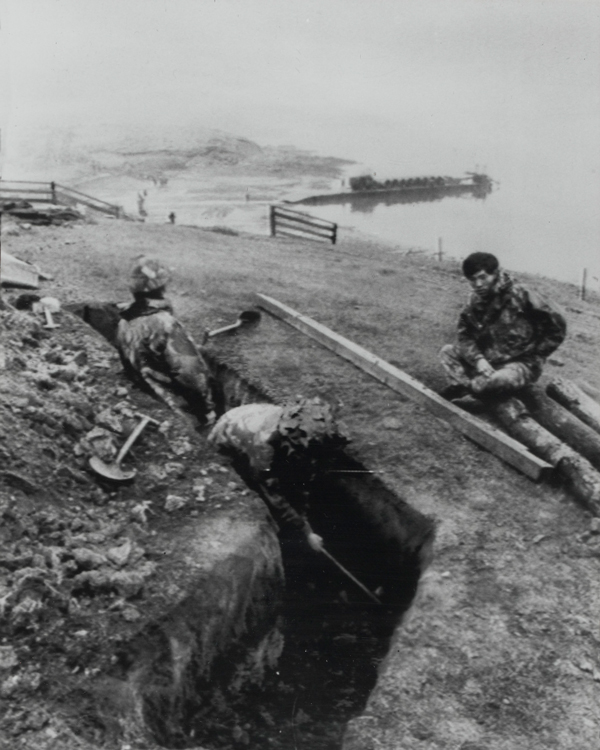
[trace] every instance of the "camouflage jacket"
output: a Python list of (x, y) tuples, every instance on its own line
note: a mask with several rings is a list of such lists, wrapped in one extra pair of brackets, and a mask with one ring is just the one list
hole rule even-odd
[(481, 358), (485, 358), (493, 365), (500, 365), (509, 362), (518, 361), (540, 370), (544, 361), (564, 340), (566, 333), (566, 323), (562, 314), (539, 295), (514, 282), (506, 272), (502, 271), (490, 295), (482, 298), (473, 293), (468, 304), (461, 313), (458, 326), (458, 349), (463, 359), (473, 365)]
[(161, 379), (177, 381), (181, 380), (183, 385), (192, 385), (195, 375), (206, 373), (206, 367), (197, 348), (179, 321), (174, 317), (170, 303), (165, 299), (137, 301), (122, 311), (116, 334), (117, 347), (125, 364), (139, 373), (147, 367)]
[(310, 529), (306, 516), (306, 506), (301, 502), (296, 510), (280, 492), (280, 482), (271, 472), (275, 450), (272, 444), (273, 439), (278, 433), (278, 427), (283, 411), (283, 407), (268, 403), (254, 403), (236, 407), (226, 412), (216, 423), (208, 437), (208, 441), (225, 452), (245, 457), (253, 477), (269, 493), (264, 497), (275, 520), (280, 527), (291, 526), (309, 533)]
[(221, 416), (209, 435), (208, 441), (226, 452), (244, 456), (253, 477), (262, 487), (267, 504), (280, 527), (294, 527), (307, 533), (311, 531), (307, 517), (312, 483), (320, 470), (326, 467), (329, 456), (348, 442), (330, 407), (318, 398), (300, 399), (283, 406), (266, 403), (247, 404), (233, 408)]

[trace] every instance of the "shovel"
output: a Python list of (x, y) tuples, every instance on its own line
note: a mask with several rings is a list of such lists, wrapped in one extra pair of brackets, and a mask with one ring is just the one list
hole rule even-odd
[(60, 325), (54, 322), (51, 310), (47, 307), (45, 305), (43, 309), (44, 313), (46, 322), (43, 326), (43, 328), (48, 329), (52, 329), (60, 327)]
[(256, 310), (247, 310), (241, 312), (236, 322), (236, 323), (205, 333), (205, 339), (211, 338), (218, 335), (231, 331), (243, 326), (258, 322), (261, 317), (261, 313)]
[(152, 423), (159, 426), (159, 422), (147, 416), (142, 416), (140, 421), (121, 448), (115, 460), (109, 464), (105, 462), (97, 456), (92, 456), (89, 462), (91, 469), (100, 476), (106, 479), (117, 482), (125, 482), (134, 478), (137, 472), (135, 469), (128, 471), (123, 471), (120, 465), (131, 447), (148, 424)]
[(56, 298), (50, 297), (44, 297), (33, 302), (32, 309), (35, 312), (41, 312), (44, 314), (46, 323), (42, 326), (47, 329), (52, 329), (60, 327), (60, 325), (54, 322), (52, 314), (60, 312), (60, 303)]
[[(319, 550), (323, 554), (333, 563), (375, 603), (381, 605), (382, 603), (376, 595), (372, 592), (346, 568), (329, 552), (322, 545)], [(260, 491), (269, 501), (272, 505), (276, 506), (277, 504), (274, 497), (261, 481), (258, 484)]]
[(330, 553), (323, 547), (321, 547), (321, 552), (330, 560), (351, 580), (373, 601), (381, 606), (382, 603), (376, 595), (372, 592), (351, 573)]

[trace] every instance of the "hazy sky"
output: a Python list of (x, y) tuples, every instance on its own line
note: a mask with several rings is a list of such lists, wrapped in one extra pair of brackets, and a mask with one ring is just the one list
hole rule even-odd
[(600, 110), (600, 2), (593, 0), (307, 0), (11, 0), (2, 1), (1, 62), (3, 69), (2, 123), (9, 149), (29, 125), (71, 126), (101, 134), (118, 125), (144, 132), (193, 125), (215, 127), (267, 143), (289, 143), (324, 153), (377, 162), (386, 147), (398, 164), (419, 165), (421, 171), (434, 171), (504, 160), (507, 146), (525, 161), (540, 139), (540, 130), (559, 144), (577, 139), (596, 144), (597, 165)]

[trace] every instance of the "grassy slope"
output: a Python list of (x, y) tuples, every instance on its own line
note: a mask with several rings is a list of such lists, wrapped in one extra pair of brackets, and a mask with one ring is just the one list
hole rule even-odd
[[(349, 736), (348, 746), (366, 748), (374, 735), (386, 747), (451, 747), (473, 741), (473, 748), (592, 748), (599, 723), (600, 688), (592, 672), (579, 668), (585, 660), (594, 662), (600, 595), (597, 586), (600, 545), (582, 535), (590, 519), (559, 487), (537, 486), (457, 434), (451, 428), (289, 328), (265, 315), (259, 327), (232, 338), (215, 340), (213, 346), (280, 398), (298, 393), (324, 395), (340, 400), (341, 414), (366, 462), (385, 471), (388, 482), (417, 508), (439, 519), (434, 563), (426, 575), (411, 623), (401, 631), (367, 711), (376, 718)], [(234, 321), (239, 311), (253, 305), (253, 292), (262, 291), (317, 319), (437, 389), (442, 383), (436, 354), (442, 344), (452, 339), (456, 318), (467, 291), (453, 262), (440, 264), (421, 256), (400, 256), (375, 243), (344, 237), (336, 249), (314, 243), (244, 236), (230, 237), (185, 227), (153, 226), (102, 221), (96, 226), (41, 230), (11, 240), (5, 249), (37, 262), (57, 276), (45, 289), (63, 299), (127, 299), (127, 270), (132, 257), (141, 252), (164, 257), (175, 270), (171, 296), (182, 319), (199, 340), (203, 330)], [(598, 302), (577, 300), (575, 287), (537, 278), (534, 284), (565, 307), (571, 334), (557, 357), (565, 366), (548, 365), (548, 372), (583, 380), (600, 389), (596, 360), (600, 341)], [(385, 417), (396, 417), (400, 429), (385, 427)]]

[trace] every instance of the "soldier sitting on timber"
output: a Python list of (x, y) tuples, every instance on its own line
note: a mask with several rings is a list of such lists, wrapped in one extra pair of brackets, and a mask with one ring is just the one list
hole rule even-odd
[(498, 259), (493, 254), (476, 252), (470, 255), (463, 262), (463, 272), (473, 290), (470, 300), (460, 315), (458, 326), (458, 345), (445, 345), (440, 352), (442, 365), (451, 383), (441, 394), (452, 401), (470, 394), (483, 399), (499, 394), (510, 395), (539, 379), (546, 358), (560, 346), (566, 336), (566, 323), (562, 313), (536, 293), (513, 281), (508, 273), (500, 269)]
[(172, 395), (162, 387), (166, 385), (185, 398), (197, 416), (209, 423), (214, 422), (214, 407), (211, 391), (209, 370), (201, 354), (181, 324), (174, 316), (171, 304), (164, 296), (166, 285), (170, 279), (169, 271), (155, 260), (141, 258), (133, 269), (130, 289), (134, 296), (134, 302), (121, 311), (116, 336), (116, 344), (126, 371), (142, 379), (150, 389), (168, 403), (176, 411), (180, 412)]
[(260, 490), (279, 527), (297, 528), (304, 533), (311, 547), (318, 551), (322, 548), (322, 538), (313, 531), (307, 519), (308, 503), (313, 483), (319, 471), (334, 461), (336, 454), (348, 441), (335, 420), (331, 406), (318, 398), (300, 399), (283, 407), (267, 403), (248, 404), (231, 409), (220, 418), (209, 435), (209, 441), (234, 458), (241, 473)]

